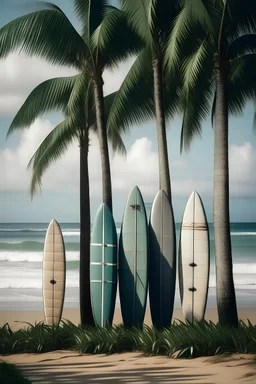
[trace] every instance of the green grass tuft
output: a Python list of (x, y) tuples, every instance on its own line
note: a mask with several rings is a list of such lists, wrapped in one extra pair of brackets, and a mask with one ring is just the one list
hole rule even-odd
[(7, 323), (0, 330), (0, 354), (21, 353), (39, 353), (57, 350), (72, 350), (84, 353), (97, 354), (102, 353), (109, 354), (123, 352), (138, 351), (142, 352), (146, 355), (165, 355), (174, 358), (192, 358), (202, 356), (212, 356), (226, 353), (256, 353), (256, 327), (250, 323), (240, 322), (238, 328), (226, 327), (205, 321), (192, 324), (188, 322), (174, 322), (170, 327), (161, 329), (152, 328), (145, 326), (142, 328), (127, 328), (121, 325), (103, 328), (97, 327), (88, 327), (76, 326), (71, 322), (66, 320), (61, 322), (59, 326), (50, 326), (40, 323), (34, 325), (26, 323), (26, 328), (13, 332)]
[(0, 383), (3, 384), (31, 384), (31, 383), (27, 378), (26, 380), (20, 371), (20, 370), (13, 365), (5, 362), (0, 361)]

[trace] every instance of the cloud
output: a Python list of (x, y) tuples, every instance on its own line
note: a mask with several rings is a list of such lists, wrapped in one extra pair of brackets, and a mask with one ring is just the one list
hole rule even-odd
[[(146, 136), (138, 139), (127, 150), (127, 156), (123, 157), (118, 154), (113, 155), (110, 149), (112, 182), (113, 192), (121, 196), (126, 196), (132, 187), (137, 183), (146, 199), (153, 198), (157, 192), (159, 183), (158, 176), (158, 154), (153, 148), (152, 143)], [(0, 174), (0, 190), (7, 191), (28, 190), (31, 174), (26, 169), (29, 160), (43, 139), (51, 130), (54, 126), (47, 120), (38, 118), (29, 129), (23, 131), (17, 148), (6, 148), (0, 151), (0, 161), (1, 165)], [(230, 188), (231, 196), (256, 196), (256, 179), (255, 175), (256, 161), (256, 153), (250, 143), (245, 143), (241, 146), (231, 145), (230, 150)], [(60, 159), (49, 167), (43, 178), (42, 192), (49, 190), (62, 190), (79, 192), (79, 152), (78, 143), (74, 142)], [(172, 177), (172, 191), (174, 196), (189, 196), (192, 191), (196, 190), (201, 194), (212, 194), (213, 188), (212, 174), (207, 179), (203, 179), (198, 170), (194, 171), (184, 160), (174, 160), (170, 166)], [(98, 141), (95, 135), (91, 135), (89, 155), (90, 190), (93, 197), (101, 197), (101, 165)]]
[(37, 58), (27, 58), (24, 54), (12, 53), (4, 61), (0, 61), (0, 81), (1, 85), (0, 92), (0, 115), (6, 115), (16, 113), (30, 92), (40, 83), (52, 77), (65, 76), (71, 76), (77, 73), (73, 68), (69, 68), (53, 66)]
[(235, 197), (243, 196), (244, 197), (256, 197), (256, 171), (255, 173), (256, 165), (256, 152), (251, 143), (247, 142), (240, 146), (238, 145), (231, 145), (229, 153), (230, 173), (230, 194)]
[[(147, 197), (155, 195), (158, 189), (158, 157), (156, 152), (152, 148), (152, 142), (147, 138), (144, 137), (136, 140), (128, 150), (126, 158), (118, 154), (113, 155), (110, 149), (112, 179), (113, 189), (116, 193), (127, 194), (134, 185), (138, 184), (141, 189), (143, 194)], [(28, 190), (31, 174), (26, 169), (29, 160), (45, 136), (50, 132), (53, 127), (49, 121), (44, 119), (37, 119), (30, 128), (22, 132), (20, 142), (18, 148), (6, 148), (0, 151), (0, 161), (1, 165), (0, 176), (0, 191)], [(42, 190), (74, 190), (78, 191), (79, 183), (79, 153), (78, 144), (74, 143), (69, 148), (65, 154), (54, 164), (48, 170), (43, 178), (43, 185)], [(101, 166), (98, 141), (94, 134), (90, 139), (89, 158), (90, 182), (91, 194), (95, 197), (101, 196)], [(179, 162), (177, 167), (183, 167), (183, 163)]]
[[(53, 66), (46, 62), (38, 58), (27, 58), (24, 54), (12, 53), (4, 61), (0, 61), (0, 116), (12, 115), (17, 112), (31, 91), (42, 82), (53, 77), (70, 76), (76, 75), (77, 71), (73, 68)], [(105, 71), (103, 76), (104, 82), (104, 91), (106, 95), (118, 89), (135, 58), (131, 58), (126, 61), (120, 63), (119, 67), (112, 70), (109, 69)]]

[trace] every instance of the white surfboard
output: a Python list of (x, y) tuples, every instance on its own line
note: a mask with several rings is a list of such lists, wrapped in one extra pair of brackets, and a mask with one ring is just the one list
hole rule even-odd
[(193, 191), (189, 198), (185, 209), (181, 226), (179, 252), (179, 281), (181, 301), (184, 317), (191, 322), (195, 320), (200, 321), (204, 319), (208, 293), (210, 261), (209, 240), (209, 233), (207, 220), (202, 202), (197, 192)]
[(62, 313), (65, 293), (66, 267), (64, 242), (60, 227), (56, 220), (52, 220), (47, 231), (45, 240), (43, 262), (43, 292), (44, 306), (45, 322), (49, 325), (58, 325), (60, 321)]

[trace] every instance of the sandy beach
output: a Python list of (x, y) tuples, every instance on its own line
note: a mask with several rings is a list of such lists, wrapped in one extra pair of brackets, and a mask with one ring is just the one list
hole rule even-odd
[(8, 362), (16, 364), (23, 371), (24, 375), (34, 383), (42, 383), (46, 384), (55, 383), (95, 383), (99, 384), (108, 383), (138, 383), (142, 384), (151, 383), (175, 383), (179, 384), (190, 383), (218, 384), (229, 383), (255, 383), (256, 379), (256, 363), (253, 355), (236, 355), (224, 357), (210, 357), (191, 359), (170, 359), (166, 357), (159, 356), (155, 357), (146, 357), (138, 353), (128, 353), (109, 355), (83, 355), (68, 351), (58, 351), (38, 355), (34, 354), (26, 354), (6, 356), (3, 358)]
[[(25, 322), (33, 324), (36, 322), (44, 321), (44, 314), (42, 310), (26, 310), (22, 311), (10, 310), (2, 310), (0, 313), (0, 327), (7, 323), (15, 330), (26, 326)], [(256, 324), (256, 309), (252, 307), (252, 308), (245, 307), (238, 309), (239, 317), (240, 320), (247, 321), (248, 318), (252, 324)], [(79, 310), (78, 308), (64, 308), (62, 318), (72, 321), (75, 324), (79, 324), (80, 319)], [(209, 307), (206, 311), (205, 319), (209, 321), (217, 322), (218, 317), (217, 314), (217, 309)], [(113, 323), (118, 324), (122, 323), (122, 318), (120, 308), (116, 307)], [(181, 308), (174, 309), (173, 320), (179, 320), (183, 321), (184, 319)], [(144, 323), (149, 326), (152, 326), (150, 311), (147, 307)]]
[[(256, 383), (256, 361), (254, 355), (240, 355), (209, 357), (190, 359), (171, 359), (161, 356), (147, 357), (139, 353), (128, 353), (109, 355), (85, 355), (69, 351), (55, 351), (41, 354), (21, 354), (5, 356), (0, 356), (2, 360), (16, 365), (22, 370), (24, 375), (34, 383), (132, 383), (175, 383), (179, 384), (190, 383), (209, 383), (213, 384), (232, 383)], [(25, 326), (24, 322), (29, 322), (33, 324), (44, 319), (43, 311), (9, 311), (0, 311), (0, 327), (7, 322), (15, 330)], [(239, 308), (239, 318), (245, 321), (249, 318), (252, 323), (256, 323), (256, 311), (248, 308)], [(68, 319), (77, 324), (79, 323), (79, 310), (66, 308), (63, 313), (63, 318)], [(217, 312), (215, 308), (208, 308), (206, 314), (207, 320), (217, 321)], [(118, 307), (115, 312), (114, 323), (118, 324), (123, 321)], [(181, 309), (175, 309), (173, 318), (183, 320)], [(151, 322), (149, 309), (146, 310), (145, 323), (150, 326)]]

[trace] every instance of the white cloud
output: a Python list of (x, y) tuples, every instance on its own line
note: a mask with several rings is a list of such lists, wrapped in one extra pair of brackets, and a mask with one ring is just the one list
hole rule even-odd
[(76, 74), (76, 72), (73, 68), (69, 68), (53, 66), (37, 58), (27, 58), (24, 54), (12, 53), (4, 61), (0, 61), (0, 81), (1, 85), (0, 92), (0, 115), (4, 115), (17, 112), (20, 107), (28, 95), (32, 90), (35, 87), (40, 83), (52, 77), (65, 76), (70, 76)]
[[(111, 168), (113, 192), (126, 196), (132, 187), (137, 184), (146, 198), (153, 198), (158, 190), (158, 157), (157, 152), (153, 150), (151, 141), (146, 136), (136, 140), (128, 150), (126, 158), (116, 153), (114, 157), (111, 153)], [(23, 131), (18, 148), (6, 148), (0, 151), (0, 161), (1, 165), (0, 174), (0, 191), (28, 190), (30, 178), (30, 173), (26, 169), (29, 160), (43, 139), (53, 127), (49, 120), (37, 119), (29, 129)], [(256, 196), (256, 179), (255, 175), (256, 163), (256, 152), (250, 143), (246, 143), (240, 146), (230, 145), (230, 188), (231, 196)], [(51, 190), (63, 190), (79, 191), (79, 154), (78, 143), (73, 143), (62, 157), (50, 167), (43, 178), (43, 184), (42, 191)], [(196, 190), (201, 194), (211, 194), (213, 186), (211, 174), (207, 180), (200, 179), (200, 173), (195, 174), (184, 160), (174, 160), (170, 167), (172, 173), (177, 176), (172, 178), (172, 190), (174, 196), (189, 196), (192, 191)], [(100, 197), (102, 189), (101, 184), (101, 164), (97, 137), (93, 135), (90, 142), (89, 155), (90, 184), (91, 196)], [(182, 179), (177, 175), (182, 174)]]
[(256, 196), (256, 152), (251, 143), (247, 142), (240, 146), (236, 145), (231, 145), (229, 154), (230, 170), (230, 194), (233, 196)]
[[(38, 58), (27, 58), (24, 54), (12, 53), (4, 61), (0, 61), (0, 116), (13, 114), (16, 113), (29, 94), (37, 85), (46, 80), (55, 77), (76, 75), (77, 71), (73, 68), (53, 66)], [(130, 67), (134, 60), (134, 58), (127, 59), (127, 61), (120, 63), (119, 67), (112, 70), (107, 69), (104, 73), (104, 92), (107, 94), (112, 92), (118, 89)]]
[[(157, 153), (153, 151), (151, 141), (144, 137), (135, 141), (128, 151), (126, 158), (118, 154), (111, 156), (111, 165), (113, 189), (115, 192), (127, 194), (134, 185), (138, 184), (143, 194), (147, 197), (154, 196), (158, 188), (158, 158)], [(18, 147), (14, 149), (6, 148), (0, 152), (0, 161), (1, 165), (0, 176), (0, 190), (27, 190), (29, 185), (30, 177), (30, 173), (26, 169), (29, 160), (43, 139), (50, 131), (53, 127), (49, 121), (42, 119), (37, 119), (29, 129), (23, 131), (20, 142)], [(79, 182), (79, 151), (77, 143), (73, 143), (62, 157), (62, 158), (50, 167), (43, 178), (43, 186), (42, 190), (54, 190), (59, 189), (78, 190)], [(101, 196), (101, 166), (98, 142), (96, 137), (93, 135), (90, 142), (89, 155), (90, 182), (91, 194), (96, 197)]]

